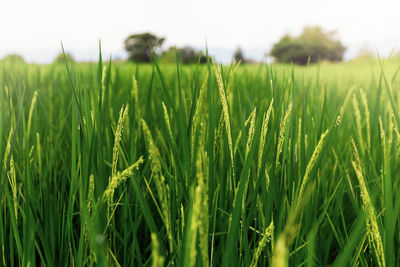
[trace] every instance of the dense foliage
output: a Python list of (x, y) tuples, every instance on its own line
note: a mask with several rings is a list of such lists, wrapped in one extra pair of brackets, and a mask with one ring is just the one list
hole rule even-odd
[(24, 58), (20, 55), (16, 54), (10, 54), (8, 55), (7, 55), (1, 60), (5, 63), (14, 64), (18, 64), (25, 63), (25, 62)]
[(125, 39), (125, 48), (128, 53), (129, 60), (137, 62), (151, 62), (152, 58), (152, 52), (157, 53), (157, 49), (162, 45), (165, 40), (164, 38), (158, 37), (156, 35), (149, 33), (141, 33), (139, 34), (133, 34), (129, 36)]
[(270, 54), (279, 62), (293, 63), (303, 65), (307, 64), (308, 62), (313, 63), (321, 60), (336, 61), (340, 61), (343, 59), (343, 55), (345, 48), (340, 41), (335, 39), (335, 32), (326, 32), (317, 26), (315, 27), (305, 27), (302, 33), (297, 37), (293, 37), (289, 35), (283, 36), (278, 43), (274, 44)]
[(66, 61), (69, 63), (75, 62), (75, 61), (71, 53), (67, 52), (65, 53), (59, 53), (54, 60), (53, 63), (60, 64), (65, 64), (65, 60)]
[(337, 266), (398, 266), (400, 257), (399, 212), (400, 139), (398, 62), (376, 62), (372, 65), (343, 64), (337, 65), (324, 64), (304, 67), (284, 65), (236, 66), (220, 66), (210, 63), (204, 66), (110, 64), (74, 64), (67, 69), (60, 64), (38, 65), (0, 63), (0, 260), (6, 266), (268, 266), (330, 265)]
[(235, 51), (233, 56), (234, 60), (234, 61), (244, 63), (246, 63), (246, 60), (243, 53), (242, 49), (239, 46)]
[(203, 51), (198, 51), (193, 48), (189, 46), (186, 46), (181, 48), (179, 47), (171, 47), (167, 50), (162, 52), (162, 54), (160, 58), (160, 62), (170, 63), (174, 63), (178, 58), (178, 61), (184, 64), (195, 64), (199, 62), (199, 63), (203, 64), (207, 63), (207, 58)]

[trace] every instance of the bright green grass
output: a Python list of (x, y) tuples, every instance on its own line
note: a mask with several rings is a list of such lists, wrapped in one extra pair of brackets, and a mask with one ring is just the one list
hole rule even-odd
[(284, 65), (239, 66), (234, 73), (235, 66), (197, 66), (112, 64), (99, 62), (94, 64), (48, 65), (15, 65), (0, 62), (0, 265), (9, 266), (209, 266), (264, 266), (272, 264), (276, 266), (327, 266), (398, 266), (400, 258), (399, 214), (400, 210), (400, 147), (399, 116), (400, 94), (399, 62), (377, 62), (326, 64), (303, 67)]

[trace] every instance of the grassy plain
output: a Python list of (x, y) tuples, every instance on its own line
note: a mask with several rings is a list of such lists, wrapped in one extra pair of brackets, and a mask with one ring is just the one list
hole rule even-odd
[(400, 82), (398, 61), (375, 61), (334, 64), (325, 63), (303, 67), (284, 65), (221, 66), (210, 63), (204, 66), (115, 64), (101, 61), (97, 64), (76, 63), (45, 65), (0, 63), (0, 265), (9, 266), (265, 266), (327, 266), (399, 266), (400, 254), (399, 214), (400, 210), (400, 139), (399, 98)]

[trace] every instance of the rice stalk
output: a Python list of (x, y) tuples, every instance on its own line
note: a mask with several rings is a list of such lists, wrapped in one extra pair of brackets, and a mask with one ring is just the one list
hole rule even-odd
[(288, 246), (289, 240), (287, 240), (288, 238), (284, 235), (282, 233), (280, 237), (279, 237), (277, 242), (273, 251), (273, 254), (271, 262), (271, 266), (274, 267), (288, 267), (288, 253), (289, 251)]
[(200, 217), (202, 202), (201, 198), (202, 194), (202, 189), (200, 185), (198, 185), (195, 189), (194, 200), (192, 208), (191, 220), (190, 225), (190, 229), (191, 237), (189, 247), (189, 257), (187, 266), (191, 267), (196, 265), (196, 257), (197, 251), (196, 247), (198, 230), (200, 223), (199, 217)]
[(271, 266), (276, 267), (287, 267), (289, 260), (289, 247), (295, 238), (299, 227), (305, 205), (306, 205), (313, 189), (309, 187), (305, 192), (301, 198), (298, 198), (298, 201), (295, 207), (290, 213), (289, 218), (274, 247), (273, 246), (273, 251), (271, 261)]
[[(199, 143), (199, 148), (198, 157), (196, 161), (196, 176), (198, 185), (201, 190), (201, 197), (199, 219), (199, 224), (198, 228), (199, 234), (199, 245), (203, 266), (208, 266), (209, 261), (208, 254), (208, 244), (209, 222), (209, 210), (208, 187), (208, 169), (206, 164), (203, 168), (204, 163), (208, 162), (207, 154), (204, 150), (204, 139), (202, 138)], [(204, 128), (200, 127), (200, 134), (201, 138), (204, 134)]]
[(362, 210), (366, 213), (367, 217), (367, 222), (366, 224), (369, 243), (373, 249), (379, 266), (382, 267), (386, 266), (384, 251), (381, 235), (380, 234), (374, 207), (373, 207), (367, 187), (364, 178), (362, 170), (359, 155), (353, 138), (351, 141), (353, 149), (353, 153), (355, 160), (351, 162), (357, 177), (359, 184), (360, 188), (360, 192), (362, 203)]

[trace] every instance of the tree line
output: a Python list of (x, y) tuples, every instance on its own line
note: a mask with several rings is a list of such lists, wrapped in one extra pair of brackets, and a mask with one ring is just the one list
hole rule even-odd
[[(286, 34), (277, 42), (273, 45), (271, 51), (265, 55), (272, 57), (275, 62), (286, 63), (292, 63), (302, 65), (313, 63), (323, 60), (328, 61), (338, 62), (343, 60), (343, 56), (346, 49), (342, 43), (336, 36), (336, 32), (332, 31), (326, 31), (318, 26), (304, 28), (300, 35), (294, 36)], [(124, 47), (128, 54), (128, 60), (134, 62), (151, 62), (154, 56), (161, 62), (174, 62), (177, 60), (184, 64), (202, 64), (207, 62), (207, 57), (204, 52), (189, 46), (179, 47), (173, 47), (163, 50), (162, 47), (165, 41), (165, 37), (160, 37), (148, 32), (129, 35), (124, 42)], [(233, 56), (233, 60), (245, 63), (251, 63), (253, 61), (245, 57), (244, 53), (239, 46), (234, 52)], [(53, 62), (73, 61), (73, 57), (70, 53), (64, 54), (60, 53)], [(3, 59), (12, 62), (24, 62), (23, 58), (15, 53)]]
[[(343, 55), (346, 49), (340, 40), (336, 39), (336, 32), (332, 31), (325, 31), (318, 25), (313, 27), (305, 27), (300, 35), (295, 37), (288, 34), (284, 35), (278, 42), (274, 44), (269, 54), (274, 58), (276, 62), (289, 63), (304, 65), (308, 63), (314, 63), (321, 60), (334, 61), (338, 62), (343, 60)], [(202, 51), (197, 51), (193, 48), (188, 46), (182, 48), (172, 47), (162, 52), (161, 47), (166, 39), (150, 33), (131, 34), (125, 41), (125, 48), (128, 53), (129, 60), (136, 62), (151, 62), (152, 58), (152, 53), (160, 58), (161, 61), (173, 61), (177, 56), (184, 63), (206, 63), (206, 57)], [(233, 60), (245, 63), (248, 61), (245, 57), (243, 52), (239, 46), (233, 55)]]

